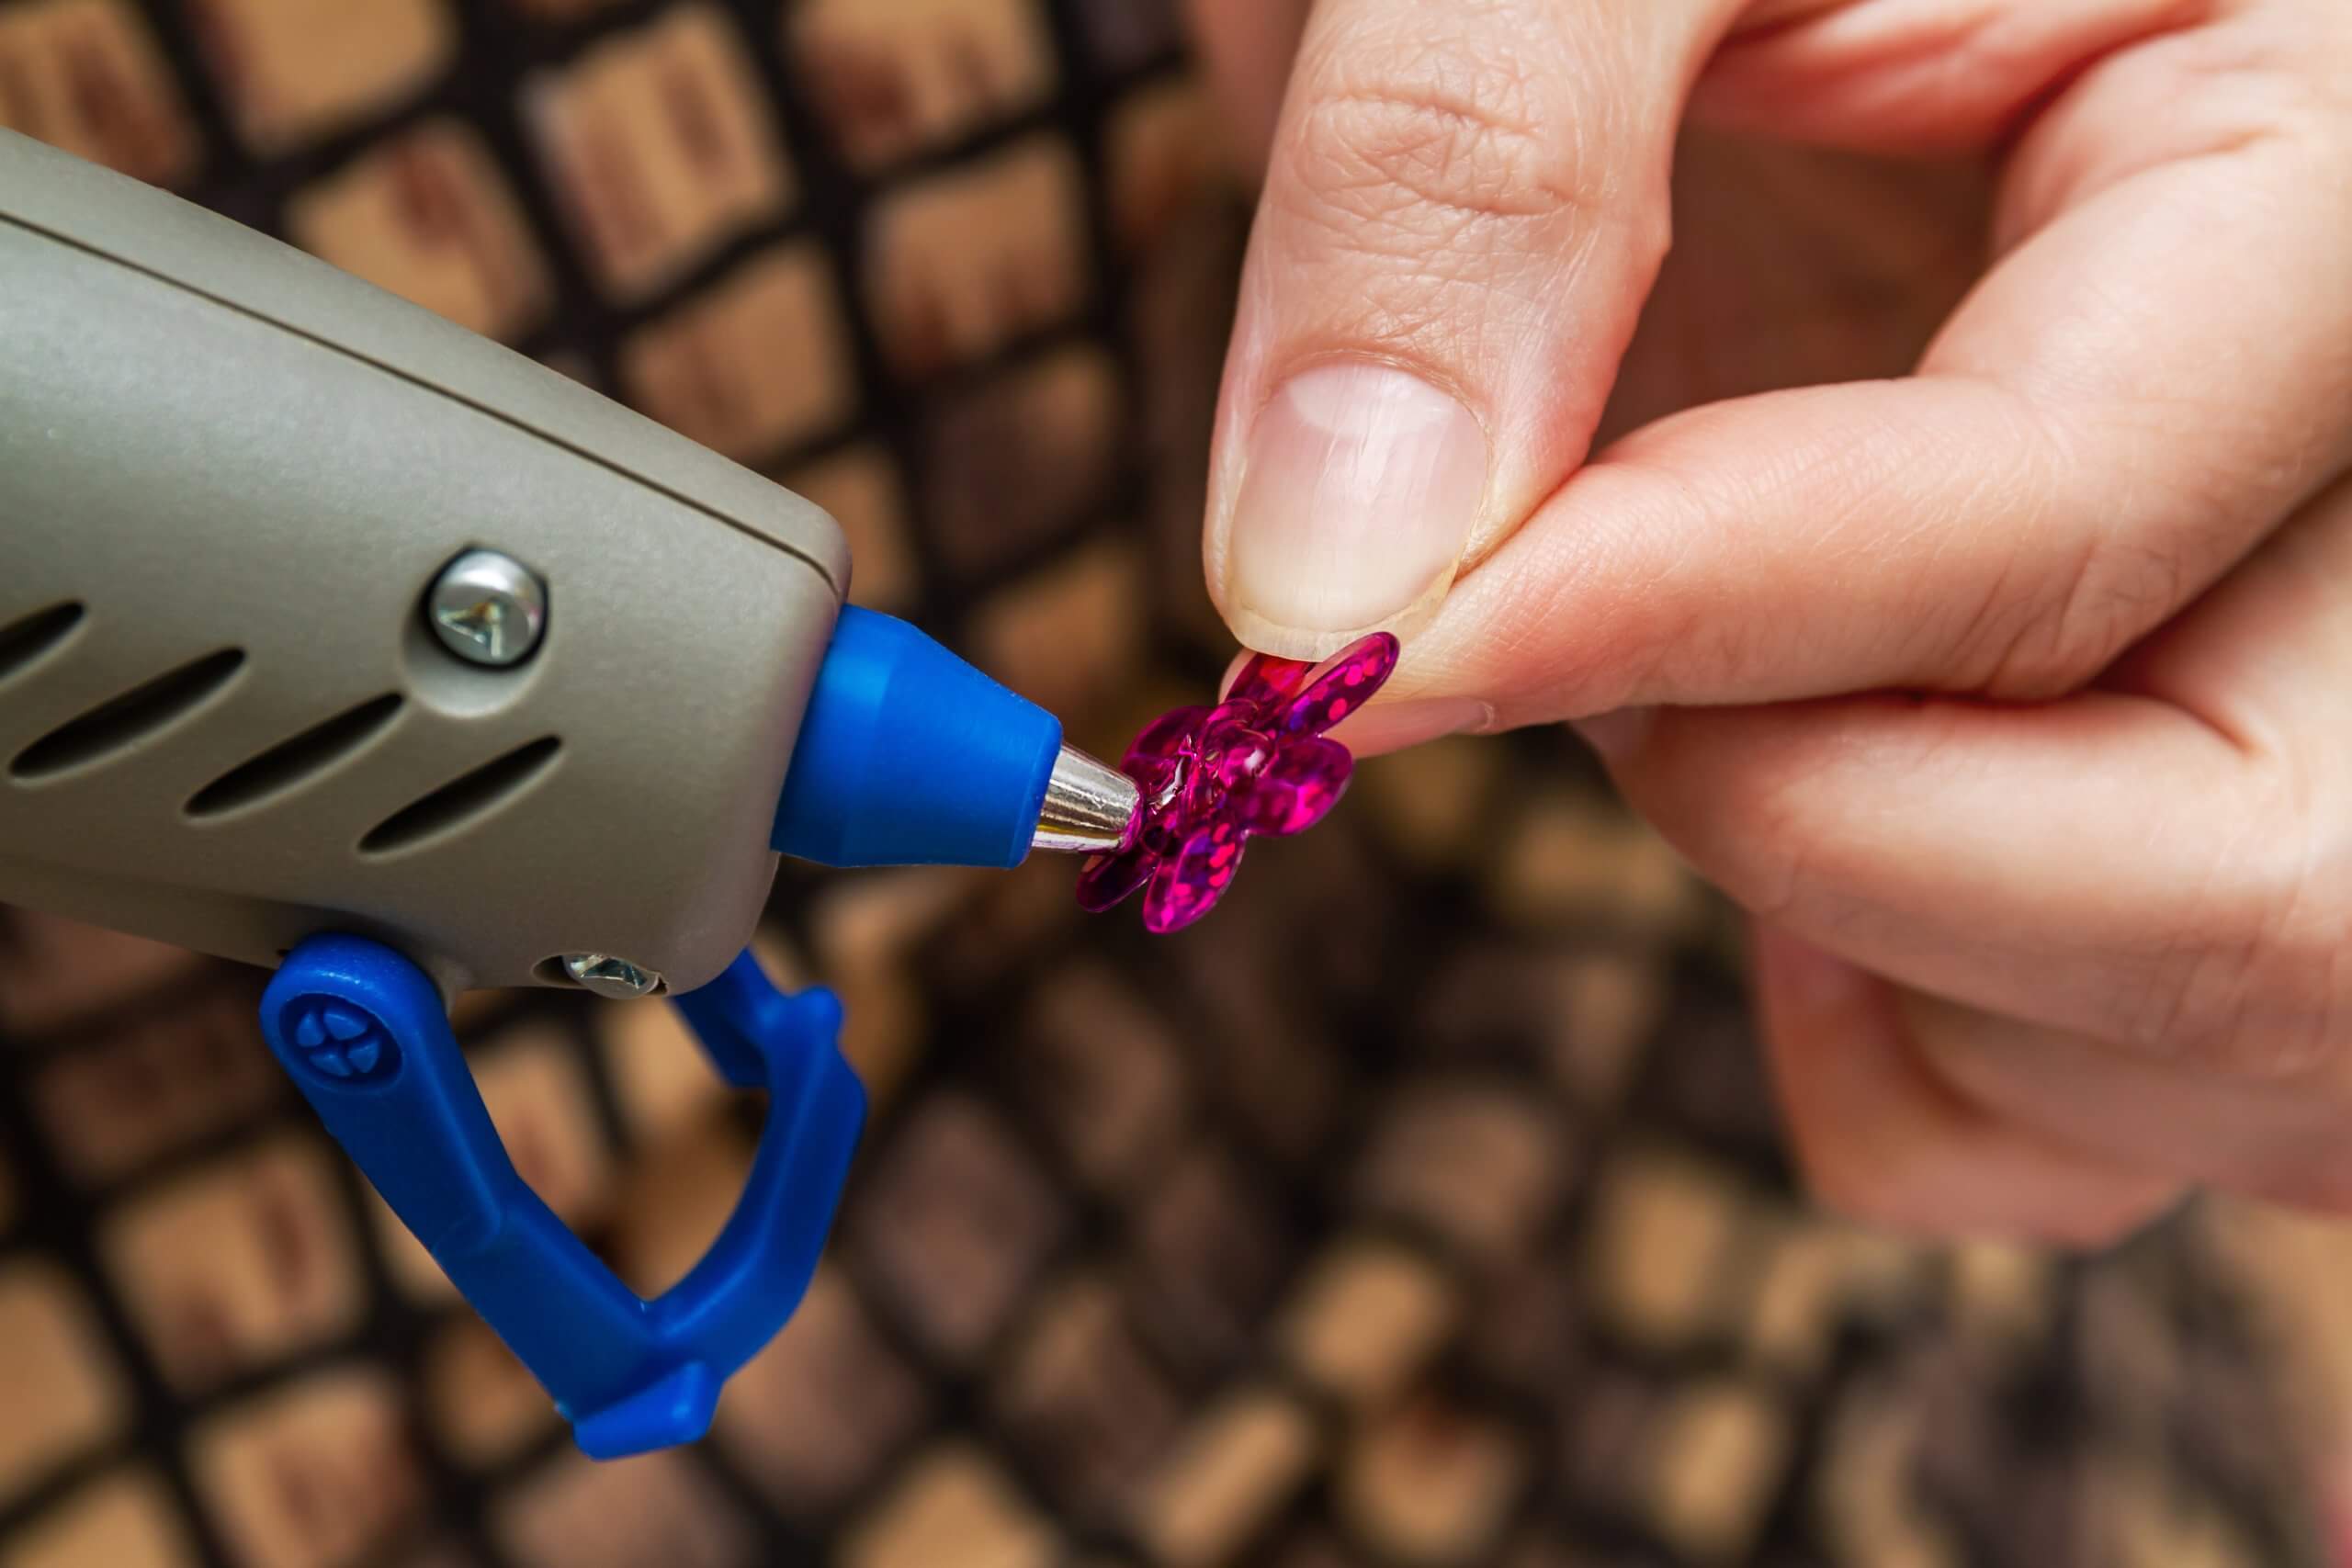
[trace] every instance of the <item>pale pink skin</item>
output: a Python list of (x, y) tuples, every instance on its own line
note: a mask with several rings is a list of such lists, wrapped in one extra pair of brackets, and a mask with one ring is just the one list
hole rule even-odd
[[(1338, 733), (1361, 756), (1464, 728), (1587, 724), (1623, 794), (1696, 869), (1756, 912), (1761, 1022), (1802, 1167), (1830, 1204), (1912, 1230), (2103, 1243), (2204, 1185), (2349, 1213), (2352, 1209), (2352, 6), (2344, 0), (1192, 0), (1226, 122), (1265, 172), (1209, 463), (1204, 565), (1225, 620), (1249, 647), (1307, 658), (1370, 624), (1397, 631), (1413, 656), (1365, 723)], [(1460, 403), (1487, 453), (1475, 499), (1453, 462), (1473, 441), (1392, 374)], [(1799, 154), (1804, 142), (1938, 160), (1889, 167)]]
[(1088, 910), (1101, 913), (1144, 887), (1143, 922), (1153, 933), (1171, 932), (1203, 917), (1229, 888), (1250, 837), (1295, 835), (1322, 819), (1344, 793), (1353, 767), (1349, 750), (1321, 734), (1363, 705), (1393, 672), (1400, 650), (1394, 636), (1375, 632), (1318, 665), (1256, 654), (1240, 669), (1226, 699), (1216, 705), (1179, 707), (1154, 722), (1133, 742), (1120, 765), (1142, 790), (1142, 803), (1127, 848), (1090, 861), (1079, 878), (1078, 899)]

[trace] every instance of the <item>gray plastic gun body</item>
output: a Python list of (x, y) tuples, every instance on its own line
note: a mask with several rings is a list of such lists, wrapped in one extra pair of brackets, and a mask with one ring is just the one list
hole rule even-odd
[[(783, 852), (826, 864), (1015, 864), (1034, 848), (1091, 852), (1125, 843), (1139, 803), (1133, 781), (1062, 744), (1060, 723), (901, 621), (842, 605), (849, 567), (840, 529), (817, 508), (541, 367), (232, 223), (0, 130), (0, 897), (279, 969), (260, 1000), (262, 1039), (373, 1187), (556, 1401), (584, 1452), (603, 1459), (693, 1440), (707, 1430), (723, 1380), (769, 1340), (801, 1297), (826, 1235), (865, 1112), (865, 1094), (836, 1045), (840, 1004), (820, 988), (786, 997), (745, 949)], [(652, 1301), (614, 1277), (520, 1179), (480, 1097), (445, 1013), (458, 989), (537, 982), (631, 997), (666, 990), (725, 1081), (767, 1094), (769, 1111), (737, 1206), (703, 1260)]]
[[(839, 528), (818, 508), (542, 367), (233, 223), (0, 131), (0, 897), (263, 964), (323, 928), (381, 939), (423, 964), (443, 988), (565, 981), (564, 954), (617, 954), (683, 991), (715, 976), (745, 942), (775, 874), (768, 836), (803, 711), (839, 615), (849, 567)], [(545, 589), (537, 627), (486, 601), (469, 628), (513, 662), (464, 656), (465, 605), (445, 641), (424, 608), (437, 576), (469, 550), (488, 550)]]

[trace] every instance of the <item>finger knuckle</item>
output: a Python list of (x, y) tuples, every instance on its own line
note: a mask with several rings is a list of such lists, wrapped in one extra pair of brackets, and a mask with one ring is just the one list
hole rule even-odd
[(2352, 28), (2332, 15), (2329, 26), (2315, 29), (2252, 26), (2200, 28), (2177, 34), (2165, 51), (2151, 51), (2143, 68), (2155, 77), (2155, 89), (2213, 106), (2213, 111), (2181, 128), (2177, 134), (2225, 147), (2241, 145), (2256, 135), (2312, 135), (2322, 146), (2339, 147), (2343, 126), (2352, 112), (2352, 93), (2346, 90), (2345, 67), (2352, 62)]
[(2077, 1251), (2103, 1251), (2136, 1235), (2168, 1207), (2174, 1192), (2126, 1184), (2044, 1196), (2030, 1207), (1987, 1212), (1968, 1198), (1969, 1173), (1949, 1168), (1928, 1168), (1900, 1156), (1858, 1158), (1820, 1149), (1809, 1152), (1804, 1161), (1806, 1183), (1817, 1204), (1849, 1222), (1873, 1229), (1924, 1238), (1995, 1240), (2034, 1244)]
[(2032, 614), (2004, 627), (1997, 615), (1986, 615), (1984, 647), (1992, 657), (1987, 689), (2002, 696), (2046, 698), (2069, 694), (2089, 682), (2176, 608), (2187, 592), (2181, 566), (2169, 550), (2128, 542), (2088, 548), (2072, 570), (2062, 573)]
[(2341, 1218), (2352, 1216), (2352, 1157), (2333, 1145), (2341, 1139), (2331, 1139), (2328, 1147), (2301, 1146), (2274, 1152), (2266, 1166), (2235, 1184), (2262, 1201)]
[(1874, 1229), (1908, 1234), (1941, 1234), (1950, 1206), (1949, 1172), (1935, 1168), (1896, 1148), (1856, 1136), (1849, 1131), (1844, 1135), (1816, 1135), (1800, 1138), (1799, 1157), (1807, 1188), (1821, 1207), (1849, 1221)]
[(1797, 1156), (1806, 1187), (1822, 1209), (1871, 1229), (1929, 1238), (2006, 1240), (2086, 1251), (2105, 1249), (2134, 1235), (2177, 1201), (2181, 1189), (2174, 1182), (2087, 1170), (2055, 1186), (2035, 1186), (2031, 1202), (1986, 1201), (1973, 1156), (1948, 1145), (1939, 1148), (1871, 1137), (1863, 1128), (1808, 1129), (1797, 1129)]
[(1805, 1162), (1805, 1183), (1818, 1206), (1846, 1220), (1876, 1229), (1911, 1230), (1917, 1227), (1918, 1217), (1891, 1199), (1889, 1188), (1872, 1179), (1851, 1160), (1821, 1157), (1817, 1155)]
[(2149, 968), (2147, 982), (2129, 1005), (2123, 1026), (2129, 1043), (2222, 1076), (2272, 1081), (2320, 1077), (2341, 1063), (2352, 1018), (2352, 901), (2330, 868), (2341, 863), (2340, 834), (2313, 829), (2315, 784), (2289, 763), (2264, 768), (2265, 784), (2218, 818), (2235, 818), (2243, 826), (2217, 836), (2205, 874)]
[(1674, 774), (1669, 838), (1688, 848), (1709, 878), (1743, 908), (1766, 920), (1791, 918), (1834, 923), (1855, 912), (1859, 865), (1857, 847), (1823, 809), (1816, 761), (1803, 745), (1778, 746), (1767, 739), (1727, 766), (1724, 754), (1683, 748), (1677, 729), (1662, 724), (1653, 735), (1651, 766)]
[(1489, 243), (1498, 230), (1522, 229), (1593, 218), (1605, 191), (1576, 131), (1532, 112), (1530, 83), (1518, 64), (1456, 44), (1422, 44), (1374, 68), (1336, 67), (1296, 118), (1294, 150), (1314, 197), (1361, 230), (1391, 231), (1415, 243)]
[[(2039, 544), (2021, 545), (2021, 556), (2006, 570), (1991, 574), (1975, 597), (1957, 607), (1956, 671), (1967, 684), (2005, 699), (2042, 699), (2072, 694), (2100, 675), (2122, 653), (2176, 610), (2193, 588), (2177, 541), (2165, 530), (2147, 531), (2120, 522), (2090, 525), (2082, 544), (2066, 559), (2039, 560)], [(2030, 454), (2014, 487), (2021, 495), (2049, 494), (2046, 475), (2075, 465), (2045, 429), (2019, 442), (2019, 449)], [(2085, 525), (2081, 521), (2047, 516), (2030, 520), (2018, 537), (2030, 542)]]
[(2201, 928), (2165, 939), (2146, 964), (2144, 979), (2119, 998), (2123, 1010), (2122, 1032), (2129, 1044), (2192, 1067), (2235, 1076), (2259, 1072), (2260, 1065), (2247, 1028), (2248, 990), (2255, 966), (2253, 935), (2235, 914), (2222, 915), (2218, 904)]
[(1799, 840), (1771, 829), (1784, 814), (1781, 791), (1770, 761), (1741, 747), (1737, 728), (1705, 735), (1689, 714), (1669, 708), (1657, 710), (1638, 752), (1625, 759), (1612, 773), (1634, 810), (1730, 899), (1749, 914), (1768, 920), (1785, 912), (1784, 890), (1793, 874), (1781, 870), (1791, 857), (1803, 854)]
[(2178, 1199), (2176, 1190), (2119, 1189), (2112, 1192), (2077, 1195), (2066, 1201), (2040, 1206), (2021, 1220), (2013, 1239), (2035, 1242), (2073, 1251), (2098, 1252), (2113, 1248), (2146, 1228)]
[[(2052, 414), (2048, 408), (2012, 390), (1988, 389), (1984, 412), (2006, 431), (1997, 459), (1986, 462), (1963, 503), (1969, 512), (2010, 517), (2012, 552), (1965, 596), (1926, 604), (1915, 624), (1931, 648), (1949, 649), (1949, 665), (1936, 673), (1963, 687), (2007, 699), (2043, 699), (2070, 694), (2091, 682), (2131, 646), (2173, 614), (2193, 591), (2201, 564), (2187, 518), (2209, 516), (2226, 503), (2226, 497), (2173, 495), (2152, 478), (2109, 512), (2085, 514), (2069, 477), (2094, 466), (2114, 432), (2090, 433)], [(2179, 438), (2151, 429), (2143, 442), (2154, 449)], [(2052, 548), (2052, 540), (2074, 540), (2070, 549)]]
[(2344, 886), (2340, 869), (2352, 851), (2352, 829), (2319, 805), (2324, 792), (2303, 768), (2281, 764), (2272, 808), (2266, 812), (2276, 836), (2262, 880), (2252, 990), (2267, 1000), (2261, 1032), (2270, 1044), (2256, 1065), (2273, 1077), (2323, 1075), (2341, 1066), (2352, 1024), (2352, 893)]

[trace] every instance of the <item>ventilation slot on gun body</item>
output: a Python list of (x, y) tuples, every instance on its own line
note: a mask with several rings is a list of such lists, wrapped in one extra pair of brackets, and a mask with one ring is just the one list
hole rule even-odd
[(359, 839), (358, 852), (368, 857), (387, 857), (424, 847), (471, 827), (505, 807), (548, 771), (561, 751), (561, 740), (550, 735), (524, 745), (443, 785), (383, 820)]
[(69, 601), (39, 610), (0, 627), (0, 686), (29, 671), (68, 640), (84, 619), (85, 608), (81, 603)]
[(323, 774), (367, 746), (390, 724), (404, 705), (400, 694), (387, 693), (351, 708), (265, 750), (214, 780), (189, 798), (183, 810), (190, 819), (203, 821), (258, 807), (282, 797)]
[(21, 783), (37, 783), (118, 760), (153, 741), (188, 718), (228, 688), (246, 661), (244, 651), (232, 648), (210, 652), (96, 705), (54, 728), (17, 753), (8, 765), (9, 775)]
[[(232, 685), (249, 660), (242, 648), (216, 649), (94, 705), (23, 746), (6, 763), (6, 778), (19, 784), (39, 785), (129, 757), (188, 722)], [(387, 736), (408, 705), (402, 693), (388, 691), (324, 718), (248, 757), (191, 794), (179, 807), (184, 821), (202, 826), (280, 806), (364, 753)], [(450, 779), (397, 809), (357, 836), (355, 849), (370, 860), (392, 857), (442, 843), (500, 813), (547, 774), (563, 748), (560, 737), (536, 738)], [(0, 691), (35, 674), (76, 638), (88, 624), (86, 605), (63, 600), (0, 624)]]

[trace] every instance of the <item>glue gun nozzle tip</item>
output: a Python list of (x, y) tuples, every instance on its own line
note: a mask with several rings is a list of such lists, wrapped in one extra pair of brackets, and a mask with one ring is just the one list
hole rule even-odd
[(1139, 792), (1132, 779), (1087, 753), (1066, 744), (1061, 747), (1049, 776), (1032, 849), (1082, 854), (1106, 853), (1119, 849), (1126, 842), (1139, 803)]

